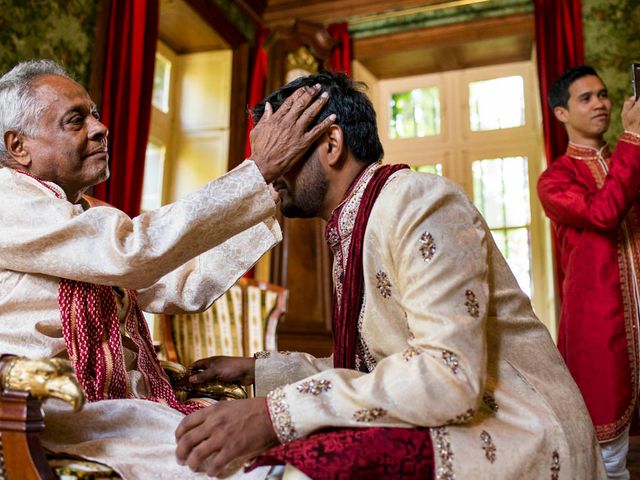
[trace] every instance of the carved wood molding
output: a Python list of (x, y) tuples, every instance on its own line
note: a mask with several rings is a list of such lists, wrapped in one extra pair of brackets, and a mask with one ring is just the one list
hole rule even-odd
[(366, 15), (376, 12), (382, 12), (423, 5), (443, 3), (443, 0), (309, 0), (302, 2), (295, 0), (270, 0), (263, 15), (263, 21), (268, 27), (288, 22), (293, 18), (303, 18), (308, 21), (320, 23), (329, 23), (360, 15)]
[(405, 31), (384, 35), (368, 37), (354, 40), (353, 45), (354, 58), (360, 60), (392, 53), (401, 52), (414, 49), (418, 46), (434, 46), (443, 47), (462, 44), (468, 42), (485, 40), (500, 37), (504, 37), (529, 33), (533, 36), (534, 32), (534, 15), (529, 13), (483, 19), (435, 27)]

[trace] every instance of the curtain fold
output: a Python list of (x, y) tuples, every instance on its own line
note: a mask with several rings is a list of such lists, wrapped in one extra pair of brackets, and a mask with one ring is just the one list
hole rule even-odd
[(137, 215), (140, 210), (146, 148), (149, 134), (156, 45), (158, 37), (159, 0), (119, 0), (111, 2), (106, 44), (102, 105), (102, 120), (109, 129), (110, 180), (95, 187), (94, 195), (99, 199), (107, 202), (131, 216)]
[[(249, 111), (255, 107), (266, 95), (267, 59), (267, 52), (264, 46), (270, 30), (265, 28), (261, 28), (256, 32), (255, 55), (253, 68), (251, 73), (250, 88), (248, 98), (248, 107)], [(245, 150), (244, 154), (245, 158), (251, 157), (250, 133), (253, 127), (253, 119), (251, 114), (247, 114), (247, 123), (245, 143)]]
[[(548, 165), (565, 152), (568, 139), (564, 126), (556, 119), (547, 102), (547, 98), (550, 87), (555, 80), (567, 69), (584, 63), (584, 49), (582, 25), (581, 0), (534, 0), (534, 10), (537, 60), (541, 100), (546, 160)], [(557, 237), (552, 226), (552, 247), (554, 255), (554, 265), (556, 284), (556, 292), (558, 300), (562, 302), (562, 291), (563, 275), (557, 257), (558, 248)]]
[(350, 78), (352, 74), (351, 64), (352, 60), (351, 38), (348, 29), (348, 23), (343, 22), (341, 23), (335, 23), (328, 26), (327, 30), (330, 35), (336, 42), (336, 44), (331, 53), (331, 66), (332, 70), (346, 73)]
[(534, 0), (534, 10), (537, 60), (543, 120), (545, 149), (548, 164), (565, 152), (567, 141), (567, 136), (564, 128), (555, 118), (547, 103), (547, 97), (551, 84), (567, 69), (584, 63), (584, 50), (582, 26), (581, 0)]

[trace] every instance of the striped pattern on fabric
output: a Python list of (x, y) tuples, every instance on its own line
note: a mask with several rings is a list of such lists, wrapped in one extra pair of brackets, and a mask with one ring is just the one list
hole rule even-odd
[(252, 356), (257, 352), (269, 350), (270, 346), (265, 345), (265, 340), (268, 316), (276, 305), (278, 295), (276, 292), (262, 289), (256, 286), (247, 285), (246, 289), (247, 303), (247, 351), (244, 356)]
[(187, 366), (199, 359), (217, 355), (244, 356), (243, 342), (242, 287), (235, 285), (216, 300), (210, 308), (201, 313), (173, 315), (172, 320), (172, 327), (178, 358), (181, 364)]

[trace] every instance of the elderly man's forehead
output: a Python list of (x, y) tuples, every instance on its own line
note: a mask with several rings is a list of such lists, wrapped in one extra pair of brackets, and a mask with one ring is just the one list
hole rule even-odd
[(64, 99), (74, 99), (93, 104), (86, 90), (78, 83), (66, 77), (55, 75), (44, 75), (34, 80), (31, 86), (32, 90), (39, 100), (51, 103)]

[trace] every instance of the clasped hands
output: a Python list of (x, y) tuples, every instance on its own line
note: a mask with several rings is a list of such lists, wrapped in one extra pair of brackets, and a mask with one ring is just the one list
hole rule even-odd
[[(264, 396), (253, 399), (225, 401), (197, 411), (184, 418), (176, 430), (176, 439), (177, 443), (176, 456), (179, 464), (186, 465), (193, 471), (204, 472), (211, 476), (223, 476), (241, 467), (246, 462), (279, 442), (271, 424)], [(212, 380), (251, 386), (255, 377), (255, 362), (254, 358), (228, 357), (211, 357), (196, 362), (189, 367), (194, 372), (188, 380), (193, 384), (205, 383)]]

